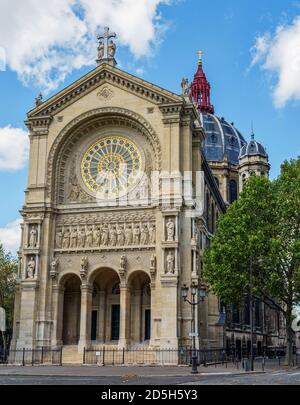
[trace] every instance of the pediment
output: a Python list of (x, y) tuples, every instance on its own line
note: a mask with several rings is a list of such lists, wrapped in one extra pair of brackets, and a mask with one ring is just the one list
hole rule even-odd
[[(103, 88), (104, 84), (116, 86), (128, 92), (151, 102), (156, 105), (182, 102), (182, 97), (162, 88), (119, 69), (106, 64), (103, 64), (92, 71), (47, 100), (27, 114), (28, 118), (43, 117), (49, 117), (58, 113), (84, 96), (98, 88)], [(111, 96), (109, 94), (102, 94), (106, 97)]]

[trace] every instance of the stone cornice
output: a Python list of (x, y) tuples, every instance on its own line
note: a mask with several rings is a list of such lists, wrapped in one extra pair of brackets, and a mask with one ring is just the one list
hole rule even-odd
[(159, 105), (159, 104), (180, 102), (181, 97), (175, 94), (136, 77), (106, 64), (103, 64), (78, 80), (28, 113), (28, 118), (30, 122), (33, 117), (48, 117), (56, 114), (63, 109), (101, 85), (105, 83), (110, 84), (132, 93), (153, 103)]

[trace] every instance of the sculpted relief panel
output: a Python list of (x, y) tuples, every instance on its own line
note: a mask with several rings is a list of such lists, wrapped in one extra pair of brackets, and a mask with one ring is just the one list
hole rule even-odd
[(140, 213), (133, 212), (131, 213), (125, 212), (122, 214), (87, 214), (61, 217), (57, 220), (55, 239), (55, 249), (66, 251), (108, 249), (145, 248), (154, 247), (156, 243), (156, 231), (155, 218), (153, 214), (144, 212)]

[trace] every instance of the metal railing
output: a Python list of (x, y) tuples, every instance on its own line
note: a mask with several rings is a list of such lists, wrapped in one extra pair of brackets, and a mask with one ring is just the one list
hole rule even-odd
[(22, 366), (47, 365), (57, 365), (62, 366), (62, 348), (58, 349), (43, 348), (35, 349), (28, 349), (22, 348), (24, 349), (18, 349), (10, 350), (3, 362), (10, 364)]

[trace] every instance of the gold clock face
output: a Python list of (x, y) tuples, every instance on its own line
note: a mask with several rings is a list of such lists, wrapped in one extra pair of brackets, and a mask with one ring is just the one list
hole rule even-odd
[(142, 172), (143, 162), (141, 154), (138, 148), (133, 142), (122, 136), (108, 136), (110, 137), (101, 138), (86, 151), (81, 164), (81, 175), (84, 182), (90, 191), (101, 195), (105, 198), (117, 198), (129, 192), (140, 180)]

